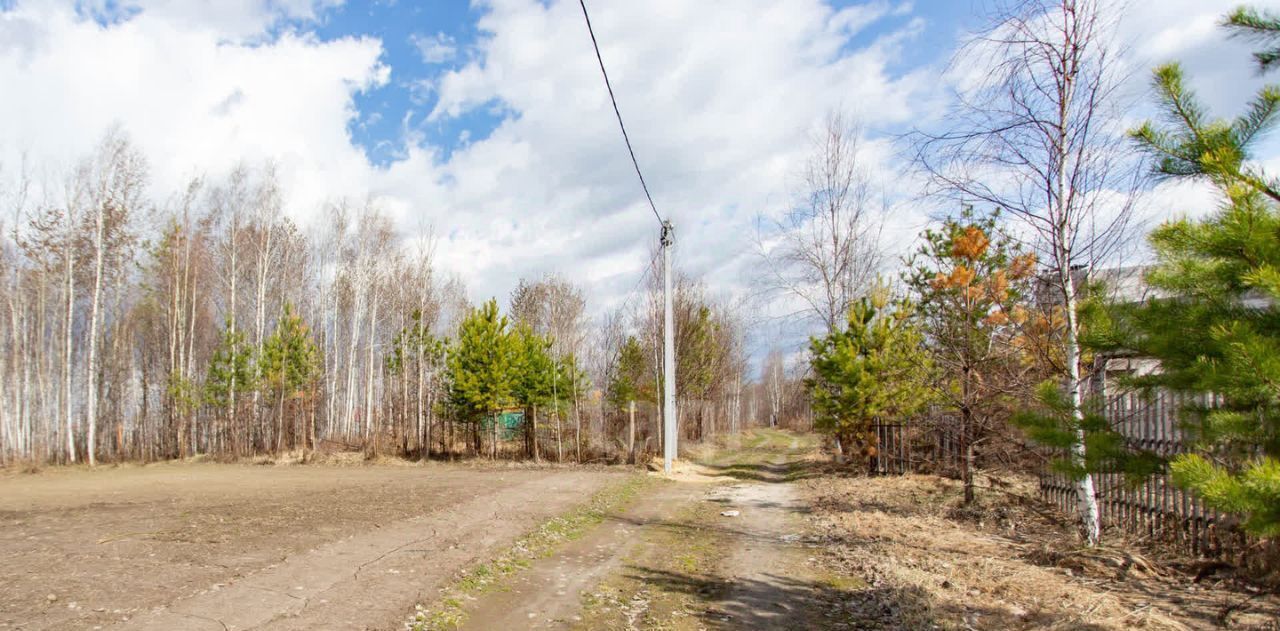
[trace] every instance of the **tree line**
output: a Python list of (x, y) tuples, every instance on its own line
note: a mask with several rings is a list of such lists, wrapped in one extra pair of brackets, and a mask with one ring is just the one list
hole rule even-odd
[[(0, 232), (0, 459), (61, 463), (164, 459), (205, 455), (226, 458), (322, 449), (353, 449), (423, 458), (461, 454), (577, 460), (624, 457), (656, 449), (660, 323), (654, 271), (626, 304), (592, 322), (583, 289), (554, 274), (518, 282), (504, 316), (494, 300), (473, 306), (462, 278), (440, 273), (434, 263), (431, 233), (405, 234), (374, 199), (328, 202), (312, 225), (301, 226), (284, 213), (285, 199), (274, 164), (240, 165), (221, 177), (199, 177), (168, 197), (149, 189), (148, 162), (121, 129), (114, 129), (76, 166), (63, 175), (35, 177), (32, 170), (5, 171), (0, 196), (5, 205)], [(677, 313), (681, 426), (692, 439), (738, 427), (764, 409), (764, 388), (748, 377), (744, 325), (731, 301), (711, 298), (696, 278), (681, 276)], [(499, 451), (491, 418), (512, 407), (527, 419), (526, 449)]]

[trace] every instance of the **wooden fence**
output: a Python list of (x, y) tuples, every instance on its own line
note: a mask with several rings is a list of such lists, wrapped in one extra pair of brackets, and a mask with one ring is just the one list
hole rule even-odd
[(910, 470), (911, 454), (907, 423), (899, 422), (875, 422), (872, 426), (872, 430), (876, 438), (874, 445), (875, 450), (868, 460), (870, 475), (901, 475), (906, 473)]
[(868, 461), (870, 475), (900, 475), (908, 473), (935, 473), (958, 478), (963, 450), (956, 416), (934, 408), (928, 413), (904, 422), (878, 421), (872, 424), (872, 432), (875, 437), (876, 452)]
[[(1240, 552), (1256, 542), (1243, 534), (1235, 517), (1208, 508), (1194, 495), (1172, 485), (1167, 468), (1135, 485), (1118, 472), (1104, 472), (1093, 476), (1102, 525), (1156, 541), (1172, 544), (1194, 554), (1216, 557)], [(1132, 393), (1120, 393), (1107, 398), (1104, 415), (1110, 425), (1127, 438), (1130, 446), (1136, 450), (1146, 450), (1167, 458), (1189, 451), (1192, 447), (1181, 428), (1180, 412), (1190, 404), (1210, 406), (1216, 402), (1212, 397), (1192, 397), (1168, 393), (1145, 397)], [(1047, 471), (1040, 476), (1040, 491), (1045, 499), (1067, 513), (1075, 513), (1077, 509), (1076, 485), (1070, 478), (1055, 472)]]

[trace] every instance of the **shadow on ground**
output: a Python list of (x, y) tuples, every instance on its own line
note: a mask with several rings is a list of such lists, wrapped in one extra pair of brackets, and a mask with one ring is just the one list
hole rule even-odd
[(753, 481), (769, 483), (784, 483), (807, 479), (830, 473), (830, 464), (811, 461), (798, 461), (789, 463), (742, 463), (720, 464), (707, 463), (703, 465), (712, 474), (743, 481)]
[[(758, 580), (729, 581), (713, 576), (660, 570), (628, 565), (628, 576), (667, 592), (682, 593), (692, 597), (704, 606), (695, 615), (711, 629), (926, 629), (964, 624), (974, 628), (991, 629), (1030, 629), (1046, 627), (1059, 621), (1046, 612), (1014, 613), (1000, 609), (965, 608), (958, 610), (935, 606), (924, 591), (916, 587), (837, 586), (821, 582), (797, 580), (791, 577), (769, 574)], [(1104, 628), (1086, 625), (1076, 628), (1087, 631)]]
[(607, 517), (608, 523), (624, 524), (637, 528), (654, 528), (678, 534), (693, 535), (710, 533), (730, 537), (747, 543), (777, 545), (781, 543), (801, 546), (799, 534), (794, 535), (794, 541), (781, 539), (777, 537), (763, 535), (747, 530), (729, 526), (690, 522), (655, 519), (657, 520), (635, 518), (625, 515), (611, 515)]

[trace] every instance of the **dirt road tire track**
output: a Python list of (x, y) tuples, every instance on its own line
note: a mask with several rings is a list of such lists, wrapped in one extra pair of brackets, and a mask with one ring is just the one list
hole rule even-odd
[(628, 555), (639, 542), (639, 532), (650, 525), (668, 519), (681, 507), (700, 498), (704, 489), (688, 485), (670, 483), (662, 485), (635, 501), (630, 508), (619, 515), (611, 516), (584, 537), (572, 542), (548, 558), (542, 559), (523, 571), (501, 591), (488, 594), (475, 604), (463, 628), (480, 631), (492, 629), (535, 629), (558, 628), (572, 624), (580, 610), (583, 592), (592, 588), (609, 573), (619, 569)]
[(389, 629), (398, 625), (415, 602), (421, 601), (463, 566), (492, 553), (493, 549), (527, 531), (530, 527), (581, 500), (594, 481), (584, 473), (567, 473), (560, 476), (526, 482), (450, 507), (328, 544), (248, 576), (222, 588), (169, 604), (164, 610), (152, 612), (115, 627), (123, 631), (164, 631), (197, 622), (218, 623), (210, 629), (244, 630)]
[(798, 534), (802, 528), (801, 507), (789, 477), (791, 460), (813, 449), (788, 434), (766, 433), (766, 444), (718, 454), (710, 466), (689, 466), (689, 474), (667, 483), (633, 503), (631, 509), (610, 518), (585, 537), (562, 548), (468, 605), (466, 629), (628, 629), (651, 628), (694, 629), (792, 629), (797, 624), (824, 620), (817, 595), (821, 591)]

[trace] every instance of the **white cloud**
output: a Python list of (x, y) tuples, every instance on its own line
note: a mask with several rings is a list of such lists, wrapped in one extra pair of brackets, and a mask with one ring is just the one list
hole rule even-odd
[[(1232, 37), (1221, 25), (1222, 17), (1241, 3), (1234, 0), (1166, 0), (1158, 3), (1133, 3), (1126, 19), (1119, 24), (1120, 41), (1132, 43), (1126, 59), (1131, 76), (1126, 96), (1136, 103), (1129, 116), (1132, 123), (1159, 116), (1160, 112), (1154, 107), (1150, 82), (1152, 69), (1159, 64), (1177, 62), (1183, 67), (1186, 81), (1214, 116), (1228, 118), (1238, 115), (1259, 89), (1276, 81), (1276, 75), (1259, 76), (1251, 56), (1256, 43)], [(1208, 182), (1161, 182), (1138, 206), (1135, 220), (1144, 232), (1169, 219), (1203, 216), (1219, 206), (1221, 197)], [(1261, 160), (1266, 161), (1280, 155), (1280, 144), (1265, 142), (1256, 147)], [(1256, 0), (1249, 5), (1268, 10), (1280, 10), (1280, 0)], [(1138, 256), (1150, 257), (1144, 248)]]
[[(714, 291), (739, 291), (753, 256), (749, 246), (755, 214), (778, 209), (785, 201), (792, 176), (808, 149), (809, 133), (832, 107), (856, 107), (869, 128), (880, 129), (911, 120), (923, 103), (919, 96), (929, 88), (927, 72), (894, 75), (887, 67), (896, 61), (905, 40), (891, 32), (860, 50), (848, 50), (848, 37), (895, 9), (888, 3), (838, 12), (821, 3), (788, 1), (729, 3), (593, 3), (592, 19), (635, 149), (661, 212), (676, 223), (678, 260), (690, 271), (705, 275)], [(453, 179), (452, 202), (466, 208), (485, 208), (485, 216), (520, 217), (522, 239), (510, 255), (482, 262), (499, 282), (479, 287), (507, 287), (519, 275), (555, 268), (592, 285), (599, 296), (626, 292), (645, 265), (658, 229), (630, 166), (577, 2), (492, 2), (479, 25), (484, 34), (476, 60), (439, 78), (440, 100), (430, 117), (439, 121), (497, 101), (518, 115), (460, 152), (441, 168)], [(451, 218), (468, 237), (487, 238), (487, 222)], [(609, 272), (593, 270), (604, 263)]]
[[(647, 264), (657, 231), (622, 144), (577, 2), (570, 0), (493, 0), (479, 4), (481, 37), (462, 66), (434, 76), (412, 77), (420, 98), (440, 97), (433, 111), (403, 113), (408, 150), (387, 168), (373, 167), (346, 130), (359, 117), (352, 95), (389, 79), (379, 40), (370, 37), (320, 41), (305, 31), (329, 1), (297, 0), (136, 0), (123, 4), (138, 14), (103, 26), (49, 0), (25, 0), (0, 15), (0, 85), (19, 86), (0, 101), (0, 148), (10, 163), (18, 151), (65, 162), (86, 152), (107, 127), (120, 121), (152, 159), (155, 194), (165, 196), (195, 172), (220, 173), (239, 160), (278, 159), (291, 215), (310, 217), (326, 198), (380, 195), (408, 233), (434, 225), (441, 265), (466, 277), (474, 297), (505, 296), (518, 278), (556, 270), (588, 286), (595, 307), (619, 302)], [(837, 11), (818, 0), (761, 0), (718, 2), (596, 0), (591, 4), (593, 24), (639, 159), (659, 208), (677, 224), (677, 260), (684, 269), (704, 276), (714, 292), (741, 292), (753, 265), (753, 217), (785, 207), (798, 168), (809, 151), (809, 135), (833, 107), (855, 111), (876, 141), (866, 146), (876, 179), (897, 198), (915, 192), (885, 134), (937, 113), (941, 65), (952, 42), (921, 40), (908, 3), (874, 2)], [(1214, 89), (1216, 75), (1252, 80), (1245, 50), (1205, 24), (1231, 6), (1176, 0), (1169, 3), (1135, 3), (1129, 29), (1142, 59), (1185, 58), (1213, 97), (1233, 104)], [(416, 121), (442, 122), (497, 103), (505, 116), (491, 133), (469, 132), (446, 161), (440, 149), (422, 144)], [(904, 251), (923, 218), (920, 209), (900, 202), (893, 207), (885, 241)], [(414, 40), (430, 64), (457, 59), (457, 43), (440, 33)], [(902, 70), (905, 46), (939, 48), (938, 64)], [(273, 36), (282, 20), (301, 20), (305, 25)]]
[[(1129, 17), (1120, 24), (1121, 41), (1131, 42), (1130, 62), (1136, 88), (1144, 94), (1149, 83), (1150, 69), (1159, 63), (1178, 62), (1182, 64), (1192, 86), (1215, 112), (1223, 116), (1234, 115), (1259, 87), (1275, 80), (1275, 76), (1263, 77), (1257, 75), (1250, 53), (1255, 49), (1255, 42), (1229, 37), (1229, 31), (1220, 26), (1222, 17), (1241, 3), (1235, 0), (1167, 0), (1160, 2), (1133, 3), (1129, 10)], [(1274, 11), (1280, 10), (1280, 0), (1258, 0), (1246, 4)]]
[(83, 13), (108, 21), (126, 19), (135, 14), (144, 14), (151, 18), (171, 23), (181, 28), (216, 32), (221, 37), (237, 41), (258, 38), (268, 29), (283, 20), (314, 21), (323, 9), (340, 5), (344, 0), (220, 0), (213, 2), (206, 0), (81, 0), (77, 3)]
[(368, 187), (371, 170), (362, 152), (352, 146), (345, 126), (353, 115), (352, 91), (386, 81), (388, 69), (379, 64), (380, 42), (372, 39), (343, 39), (323, 43), (306, 34), (285, 33), (269, 43), (257, 45), (232, 43), (222, 33), (145, 11), (127, 21), (104, 27), (58, 5), (24, 4), (0, 14), (0, 29), (22, 29), (24, 24), (39, 24), (20, 54), (0, 54), (0, 85), (22, 86), (20, 99), (11, 92), (0, 103), (0, 147), (11, 165), (20, 151), (37, 161), (50, 160), (64, 164), (87, 152), (107, 128), (119, 122), (150, 159), (154, 192), (161, 197), (180, 188), (184, 179), (200, 172), (221, 173), (240, 160), (278, 159), (293, 215), (304, 216), (330, 195), (357, 194)]
[(455, 38), (441, 32), (434, 35), (422, 35), (414, 34), (410, 39), (411, 43), (416, 47), (423, 62), (429, 64), (438, 64), (453, 60), (457, 56), (458, 50)]

